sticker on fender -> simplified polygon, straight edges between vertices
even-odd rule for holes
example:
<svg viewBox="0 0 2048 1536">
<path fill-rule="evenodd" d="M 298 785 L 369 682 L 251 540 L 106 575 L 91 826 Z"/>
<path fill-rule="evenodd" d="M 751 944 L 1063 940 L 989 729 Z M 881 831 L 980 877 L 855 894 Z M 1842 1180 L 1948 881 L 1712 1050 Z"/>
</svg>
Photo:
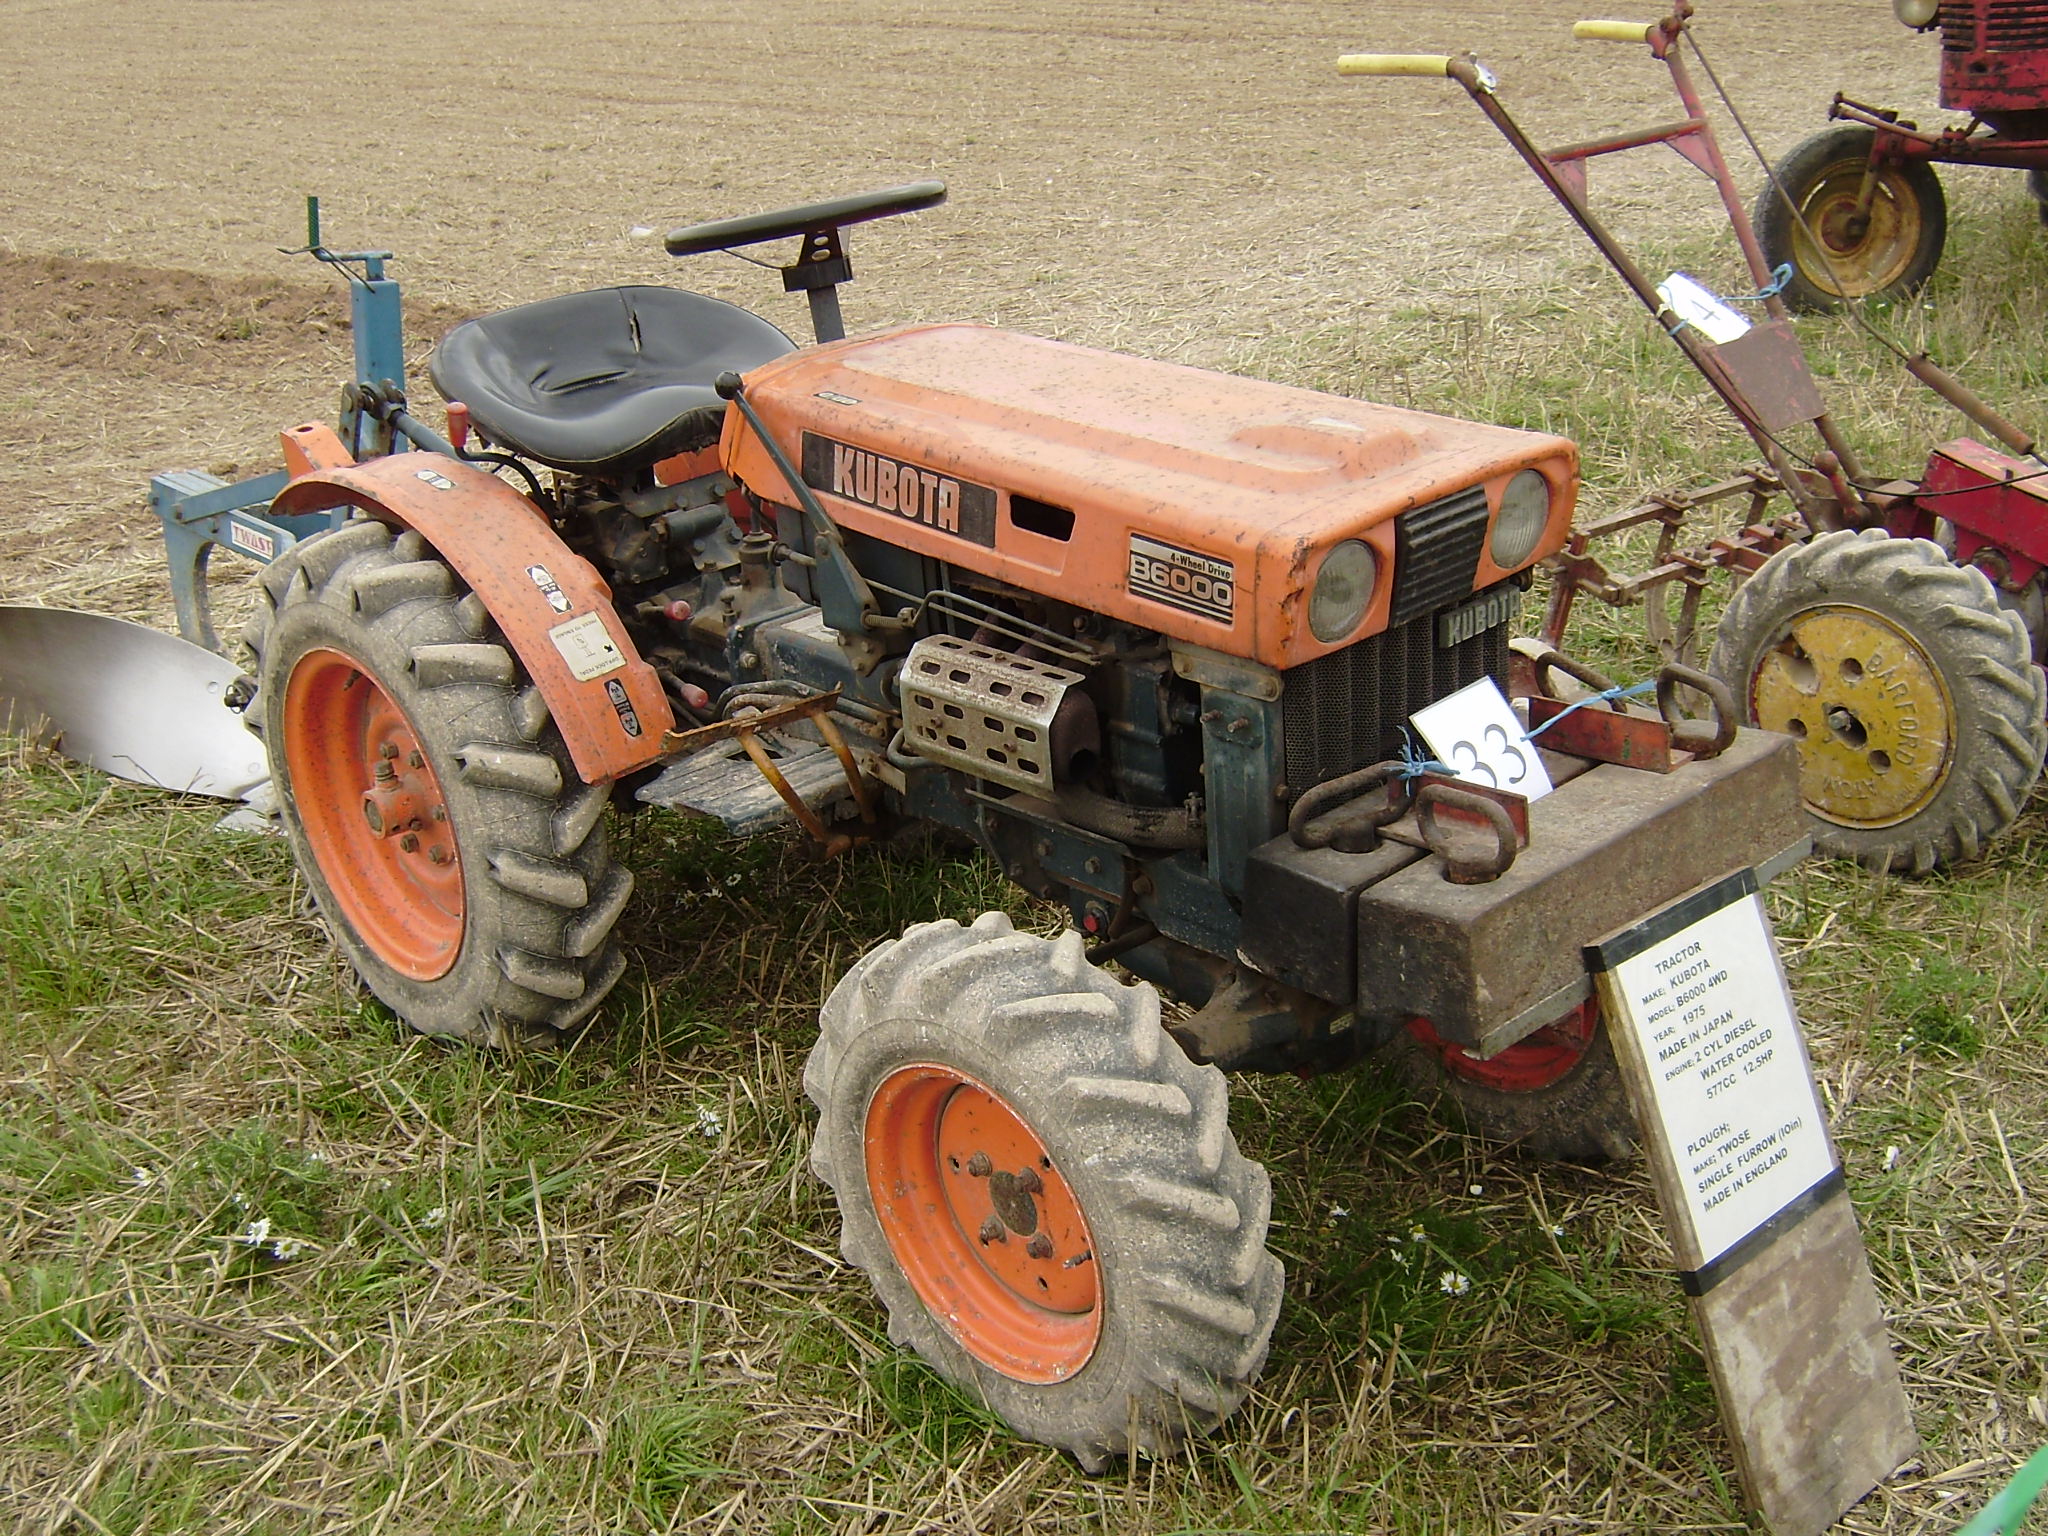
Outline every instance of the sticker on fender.
<svg viewBox="0 0 2048 1536">
<path fill-rule="evenodd" d="M 588 682 L 624 667 L 627 659 L 612 639 L 599 615 L 593 611 L 549 628 L 548 636 L 578 682 Z"/>
<path fill-rule="evenodd" d="M 1493 678 L 1484 677 L 1412 715 L 1412 721 L 1435 757 L 1462 780 L 1517 793 L 1534 802 L 1553 788 L 1536 748 Z"/>
</svg>

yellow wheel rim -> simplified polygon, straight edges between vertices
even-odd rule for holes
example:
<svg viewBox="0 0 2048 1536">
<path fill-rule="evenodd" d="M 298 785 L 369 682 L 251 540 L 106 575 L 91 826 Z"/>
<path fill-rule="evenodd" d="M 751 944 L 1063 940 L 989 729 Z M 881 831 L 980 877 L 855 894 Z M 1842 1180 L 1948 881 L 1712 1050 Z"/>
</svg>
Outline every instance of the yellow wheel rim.
<svg viewBox="0 0 2048 1536">
<path fill-rule="evenodd" d="M 1792 239 L 1798 267 L 1815 287 L 1851 300 L 1882 292 L 1898 282 L 1910 268 L 1921 238 L 1922 214 L 1912 192 L 1895 173 L 1880 170 L 1868 211 L 1857 213 L 1867 166 L 1858 158 L 1830 165 L 1801 201 L 1802 225 L 1794 225 Z"/>
<path fill-rule="evenodd" d="M 1793 735 L 1800 740 L 1802 796 L 1813 813 L 1844 826 L 1874 828 L 1896 825 L 1923 810 L 1941 789 L 1953 759 L 1956 717 L 1948 691 L 1930 656 L 1894 623 L 1866 609 L 1844 604 L 1807 609 L 1794 617 L 1777 645 L 1762 656 L 1751 677 L 1751 709 L 1759 726 Z"/>
</svg>

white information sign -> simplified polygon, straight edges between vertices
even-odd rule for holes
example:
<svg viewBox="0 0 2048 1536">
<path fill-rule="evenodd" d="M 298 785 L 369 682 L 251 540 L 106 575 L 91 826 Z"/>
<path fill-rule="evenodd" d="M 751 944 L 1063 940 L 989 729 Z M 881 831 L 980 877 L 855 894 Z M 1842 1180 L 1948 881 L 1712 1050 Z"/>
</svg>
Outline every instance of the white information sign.
<svg viewBox="0 0 2048 1536">
<path fill-rule="evenodd" d="M 1695 1244 L 1698 1266 L 1708 1265 L 1830 1175 L 1837 1167 L 1812 1082 L 1806 1052 L 1754 879 L 1745 872 L 1596 947 L 1597 965 L 1607 973 L 1602 994 L 1634 1038 Z"/>
<path fill-rule="evenodd" d="M 1437 760 L 1448 766 L 1459 779 L 1512 792 L 1534 801 L 1549 793 L 1553 787 L 1537 751 L 1498 685 L 1489 676 L 1482 679 L 1413 714 L 1412 722 Z"/>
<path fill-rule="evenodd" d="M 625 656 L 611 638 L 600 616 L 592 611 L 554 626 L 548 632 L 549 637 L 578 681 L 589 681 L 626 666 Z"/>
</svg>

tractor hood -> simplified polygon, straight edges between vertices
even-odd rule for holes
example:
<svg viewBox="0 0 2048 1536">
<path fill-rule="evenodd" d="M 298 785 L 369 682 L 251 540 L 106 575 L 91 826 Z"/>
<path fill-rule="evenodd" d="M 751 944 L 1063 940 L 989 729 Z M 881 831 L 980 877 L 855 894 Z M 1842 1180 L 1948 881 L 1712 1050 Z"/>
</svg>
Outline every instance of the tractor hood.
<svg viewBox="0 0 2048 1536">
<path fill-rule="evenodd" d="M 833 518 L 847 528 L 1216 650 L 1285 669 L 1386 628 L 1400 575 L 1399 519 L 1410 510 L 1452 506 L 1464 530 L 1450 566 L 1435 552 L 1431 579 L 1449 607 L 1563 546 L 1576 494 L 1576 450 L 1570 441 L 1090 349 L 985 327 L 958 324 L 897 329 L 805 350 L 751 372 L 748 398 Z M 1362 623 L 1326 644 L 1310 635 L 1306 598 L 1323 554 L 1343 540 L 1365 540 L 1378 558 L 1378 580 Z M 1551 490 L 1547 525 L 1532 551 L 1510 570 L 1494 565 L 1482 539 L 1507 480 L 1523 468 L 1539 471 Z M 758 496 L 788 505 L 797 500 L 737 412 L 729 414 L 723 448 L 729 469 Z M 1405 553 L 1420 563 L 1413 529 Z"/>
</svg>

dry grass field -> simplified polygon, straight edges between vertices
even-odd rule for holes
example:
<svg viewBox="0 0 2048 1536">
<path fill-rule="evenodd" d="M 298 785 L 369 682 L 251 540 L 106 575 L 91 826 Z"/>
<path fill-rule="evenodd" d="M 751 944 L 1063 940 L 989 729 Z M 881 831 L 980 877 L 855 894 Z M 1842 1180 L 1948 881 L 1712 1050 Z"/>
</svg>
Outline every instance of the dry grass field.
<svg viewBox="0 0 2048 1536">
<path fill-rule="evenodd" d="M 343 974 L 278 843 L 215 834 L 217 814 L 14 750 L 0 773 L 0 1523 L 57 1532 L 1598 1532 L 1744 1530 L 1730 1459 L 1644 1184 L 1633 1170 L 1561 1168 L 1488 1152 L 1371 1075 L 1234 1083 L 1239 1140 L 1272 1169 L 1289 1296 L 1262 1385 L 1215 1443 L 1099 1478 L 1022 1444 L 892 1346 L 804 1161 L 810 1132 L 799 1079 L 822 993 L 865 946 L 915 920 L 1013 902 L 989 868 L 862 854 L 829 865 L 645 816 L 617 832 L 641 885 L 625 926 L 633 967 L 597 1027 L 565 1058 L 504 1060 L 405 1037 Z M 1575 435 L 1585 443 L 1589 505 L 1734 468 L 1743 451 L 1464 100 L 1442 83 L 1338 80 L 1338 52 L 1477 49 L 1544 138 L 1668 118 L 1659 78 L 1632 49 L 1571 44 L 1568 5 L 1024 0 L 1002 7 L 922 0 L 628 0 L 600 7 L 11 0 L 0 6 L 0 597 L 169 621 L 146 483 L 154 470 L 268 468 L 277 427 L 326 414 L 347 368 L 346 296 L 301 256 L 303 194 L 322 194 L 333 244 L 396 249 L 416 356 L 461 315 L 594 282 L 681 281 L 803 325 L 769 273 L 708 258 L 679 271 L 646 231 L 930 175 L 954 188 L 944 209 L 855 232 L 851 324 L 955 316 Z M 2048 1436 L 2048 1024 L 2040 966 L 2048 833 L 2039 802 L 1990 859 L 1916 885 L 1814 863 L 1781 882 L 1773 907 L 1927 1449 L 1843 1523 L 1854 1533 L 1948 1532 Z M 1833 89 L 1932 113 L 1933 56 L 1874 0 L 1706 0 L 1700 37 L 1768 147 L 1818 127 Z M 1956 245 L 1926 309 L 1892 316 L 2028 425 L 2048 428 L 2048 257 L 2015 181 L 1953 178 Z M 1874 458 L 1901 467 L 1958 425 L 1869 373 L 1824 321 L 1807 332 Z M 1700 180 L 1655 163 L 1596 173 L 1620 227 L 1690 261 L 1713 218 Z M 1625 619 L 1590 637 L 1628 662 Z M 217 602 L 232 606 L 244 574 L 222 560 Z"/>
</svg>

